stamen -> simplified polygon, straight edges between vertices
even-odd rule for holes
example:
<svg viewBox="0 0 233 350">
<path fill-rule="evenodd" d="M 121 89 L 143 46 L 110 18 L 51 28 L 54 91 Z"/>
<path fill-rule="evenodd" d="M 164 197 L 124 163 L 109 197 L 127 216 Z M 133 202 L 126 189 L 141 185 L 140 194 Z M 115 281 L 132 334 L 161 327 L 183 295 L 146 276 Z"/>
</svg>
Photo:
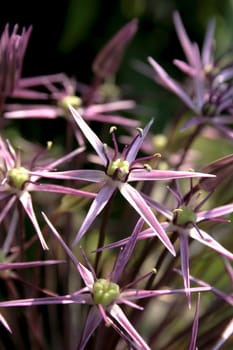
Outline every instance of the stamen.
<svg viewBox="0 0 233 350">
<path fill-rule="evenodd" d="M 110 129 L 110 134 L 111 134 L 114 147 L 114 154 L 113 158 L 115 159 L 117 156 L 119 152 L 119 149 L 116 137 L 115 132 L 117 129 L 117 127 L 116 126 L 112 126 Z"/>
</svg>

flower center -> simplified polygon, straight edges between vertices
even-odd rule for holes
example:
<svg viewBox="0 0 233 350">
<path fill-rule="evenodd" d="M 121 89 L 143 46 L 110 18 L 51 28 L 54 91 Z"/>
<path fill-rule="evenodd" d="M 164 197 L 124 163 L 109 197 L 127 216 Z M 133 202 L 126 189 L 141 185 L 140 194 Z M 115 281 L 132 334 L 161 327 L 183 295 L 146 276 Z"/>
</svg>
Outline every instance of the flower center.
<svg viewBox="0 0 233 350">
<path fill-rule="evenodd" d="M 181 206 L 181 207 L 175 210 L 176 218 L 176 224 L 180 225 L 184 225 L 189 223 L 192 222 L 196 222 L 196 216 L 193 210 L 190 208 L 186 206 Z"/>
<path fill-rule="evenodd" d="M 102 304 L 100 305 L 106 306 L 113 302 L 120 294 L 120 290 L 118 285 L 105 279 L 98 279 L 93 285 L 93 292 L 94 300 L 95 304 Z"/>
<path fill-rule="evenodd" d="M 127 161 L 120 158 L 117 159 L 109 163 L 107 170 L 107 175 L 113 178 L 114 180 L 125 181 L 129 173 L 130 163 Z"/>
<path fill-rule="evenodd" d="M 17 168 L 13 168 L 8 171 L 9 181 L 10 184 L 18 189 L 21 189 L 24 183 L 29 180 L 30 177 L 27 169 L 23 167 L 15 167 Z"/>
<path fill-rule="evenodd" d="M 72 96 L 72 95 L 70 96 L 66 96 L 59 101 L 59 106 L 65 110 L 66 112 L 70 112 L 69 111 L 68 105 L 70 105 L 77 109 L 78 108 L 81 106 L 82 102 L 80 98 L 76 96 Z"/>
</svg>

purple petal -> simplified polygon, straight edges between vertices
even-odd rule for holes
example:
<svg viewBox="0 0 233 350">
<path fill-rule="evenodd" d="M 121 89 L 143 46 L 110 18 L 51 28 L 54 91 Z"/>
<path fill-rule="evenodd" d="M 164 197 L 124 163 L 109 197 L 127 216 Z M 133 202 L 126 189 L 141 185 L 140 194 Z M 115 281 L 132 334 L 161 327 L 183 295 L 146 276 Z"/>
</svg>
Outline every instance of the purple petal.
<svg viewBox="0 0 233 350">
<path fill-rule="evenodd" d="M 184 234 L 179 234 L 180 249 L 181 263 L 182 276 L 183 278 L 185 290 L 187 291 L 186 294 L 188 301 L 189 308 L 191 308 L 190 289 L 189 267 L 189 243 L 188 245 L 189 237 Z"/>
<path fill-rule="evenodd" d="M 115 186 L 106 184 L 99 192 L 96 197 L 92 203 L 86 216 L 77 234 L 73 243 L 73 245 L 76 245 L 80 240 L 86 232 L 95 219 L 103 209 L 108 202 L 116 188 Z"/>
<path fill-rule="evenodd" d="M 165 295 L 182 294 L 187 293 L 187 289 L 175 289 L 149 290 L 145 290 L 131 289 L 129 290 L 124 291 L 121 293 L 121 297 L 130 300 L 135 300 L 153 297 L 157 297 Z M 189 289 L 190 293 L 197 292 L 212 291 L 212 287 L 206 284 L 201 287 L 194 287 Z"/>
<path fill-rule="evenodd" d="M 115 304 L 111 307 L 110 312 L 111 316 L 118 322 L 125 331 L 128 335 L 129 334 L 133 341 L 138 345 L 140 349 L 145 350 L 150 350 L 150 348 L 143 339 L 134 327 L 130 322 L 122 310 L 118 305 Z"/>
<path fill-rule="evenodd" d="M 200 212 L 196 214 L 197 218 L 197 222 L 199 222 L 203 220 L 210 220 L 215 218 L 222 217 L 233 212 L 233 204 L 227 204 L 229 205 L 224 205 L 213 209 Z"/>
<path fill-rule="evenodd" d="M 23 206 L 33 225 L 37 233 L 39 239 L 44 250 L 45 249 L 49 249 L 45 241 L 39 226 L 36 218 L 32 203 L 31 196 L 28 192 L 24 191 L 20 196 L 19 199 L 21 202 Z"/>
<path fill-rule="evenodd" d="M 148 57 L 149 62 L 155 70 L 158 75 L 161 82 L 163 86 L 167 88 L 178 96 L 191 110 L 197 112 L 198 114 L 198 109 L 183 88 L 174 80 L 169 76 L 166 72 L 152 57 Z"/>
<path fill-rule="evenodd" d="M 93 193 L 74 189 L 69 187 L 57 185 L 49 184 L 41 184 L 33 183 L 35 184 L 30 184 L 30 191 L 48 192 L 64 194 L 73 195 L 89 198 L 95 198 L 97 194 Z"/>
<path fill-rule="evenodd" d="M 98 78 L 105 79 L 109 77 L 115 76 L 121 62 L 124 53 L 127 46 L 132 39 L 136 32 L 138 27 L 138 19 L 134 18 L 120 29 L 107 43 L 96 56 L 92 65 L 93 71 Z"/>
<path fill-rule="evenodd" d="M 129 147 L 129 151 L 127 152 L 126 161 L 128 161 L 130 163 L 135 160 L 136 157 L 146 137 L 153 122 L 153 119 L 150 120 L 150 121 L 143 130 L 141 134 L 140 133 L 138 137 Z"/>
<path fill-rule="evenodd" d="M 154 214 L 145 201 L 138 191 L 133 188 L 133 187 L 126 183 L 122 184 L 119 188 L 121 193 L 126 199 L 130 204 L 139 214 L 152 229 L 154 230 L 158 237 L 171 253 L 175 256 L 176 254 L 173 246 L 168 238 L 166 233 L 156 218 Z"/>
<path fill-rule="evenodd" d="M 181 45 L 186 56 L 189 62 L 189 63 L 193 64 L 193 45 L 188 36 L 185 29 L 180 16 L 178 12 L 176 11 L 175 10 L 173 17 L 174 22 L 176 31 L 180 41 Z"/>
<path fill-rule="evenodd" d="M 45 266 L 57 264 L 64 263 L 66 262 L 62 260 L 48 260 L 46 261 L 40 261 L 22 262 L 16 263 L 18 262 L 10 263 L 0 263 L 0 270 L 13 269 L 20 269 L 33 267 L 40 266 Z"/>
<path fill-rule="evenodd" d="M 111 243 L 102 247 L 98 249 L 94 250 L 94 252 L 97 252 L 102 251 L 119 247 L 122 247 L 127 244 L 131 237 L 131 236 L 128 237 L 113 243 Z M 144 230 L 138 234 L 137 238 L 137 242 L 138 240 L 142 240 L 144 239 L 157 237 L 157 234 L 153 229 L 149 228 L 145 230 Z"/>
<path fill-rule="evenodd" d="M 100 170 L 69 170 L 67 171 L 56 172 L 40 171 L 33 171 L 29 173 L 32 175 L 36 175 L 42 177 L 56 179 L 78 180 L 80 180 L 94 182 L 99 182 L 104 181 L 106 177 L 104 172 Z"/>
<path fill-rule="evenodd" d="M 189 346 L 189 350 L 195 350 L 197 349 L 196 344 L 197 335 L 198 329 L 198 318 L 199 314 L 200 298 L 200 294 L 199 292 L 198 297 L 195 312 L 193 325 L 192 330 L 192 334 L 191 341 Z"/>
<path fill-rule="evenodd" d="M 101 322 L 102 320 L 102 318 L 96 307 L 92 307 L 89 312 L 86 320 L 84 329 L 82 333 L 82 337 L 78 348 L 81 350 L 85 349 L 87 343 L 90 338 L 94 332 Z"/>
<path fill-rule="evenodd" d="M 149 170 L 151 171 L 145 170 L 134 170 L 130 172 L 129 176 L 128 181 L 146 181 L 163 180 L 180 179 L 184 178 L 203 177 L 216 177 L 214 176 L 216 175 L 197 172 L 189 171 L 182 171 L 162 170 Z"/>
<path fill-rule="evenodd" d="M 139 219 L 136 225 L 132 234 L 127 241 L 125 246 L 120 252 L 115 263 L 113 270 L 111 274 L 111 281 L 117 283 L 118 280 L 123 271 L 131 256 L 137 240 L 141 229 L 143 225 L 144 221 L 143 219 Z"/>
<path fill-rule="evenodd" d="M 232 295 L 229 295 L 213 287 L 209 284 L 201 280 L 190 275 L 190 280 L 194 281 L 194 282 L 203 287 L 209 288 L 209 292 L 210 291 L 214 294 L 222 299 L 228 303 L 233 306 L 233 299 Z M 174 267 L 174 271 L 181 275 L 182 274 L 181 271 L 175 268 Z M 192 288 L 190 288 L 190 291 L 192 291 Z M 200 291 L 201 293 L 201 290 Z"/>
<path fill-rule="evenodd" d="M 230 259 L 231 260 L 233 260 L 233 254 L 225 248 L 212 237 L 209 234 L 202 230 L 198 230 L 201 232 L 198 232 L 195 228 L 191 228 L 189 232 L 190 237 L 209 247 L 217 252 L 222 255 Z"/>
<path fill-rule="evenodd" d="M 202 50 L 202 58 L 203 66 L 206 67 L 207 67 L 213 63 L 213 54 L 214 40 L 215 24 L 215 20 L 213 19 L 209 22 L 208 27 L 206 33 Z"/>
<path fill-rule="evenodd" d="M 71 106 L 69 106 L 69 108 L 77 124 L 82 131 L 85 136 L 94 149 L 101 159 L 105 167 L 107 164 L 107 160 L 104 151 L 104 145 L 98 137 L 91 129 L 88 125 L 80 115 L 77 110 L 76 110 Z"/>
</svg>

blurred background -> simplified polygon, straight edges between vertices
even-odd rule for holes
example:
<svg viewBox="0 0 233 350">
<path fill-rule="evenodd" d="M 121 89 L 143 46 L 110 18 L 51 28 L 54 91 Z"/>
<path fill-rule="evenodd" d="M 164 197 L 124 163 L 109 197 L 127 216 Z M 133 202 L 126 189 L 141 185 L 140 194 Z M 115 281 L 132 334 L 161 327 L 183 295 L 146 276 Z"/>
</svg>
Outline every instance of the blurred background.
<svg viewBox="0 0 233 350">
<path fill-rule="evenodd" d="M 205 30 L 209 19 L 215 16 L 216 22 L 216 56 L 232 45 L 233 37 L 233 0 L 208 0 L 204 2 L 200 0 L 191 1 L 181 0 L 120 0 L 116 1 L 98 0 L 63 0 L 55 2 L 42 1 L 8 1 L 0 6 L 0 27 L 1 31 L 7 21 L 13 26 L 17 22 L 20 27 L 33 25 L 33 31 L 26 54 L 23 72 L 23 77 L 64 72 L 70 76 L 74 76 L 79 82 L 91 83 L 93 75 L 91 65 L 97 53 L 116 32 L 127 22 L 136 17 L 139 21 L 139 28 L 136 35 L 128 47 L 115 81 L 126 91 L 127 98 L 135 98 L 142 108 L 137 117 L 142 118 L 146 114 L 157 119 L 156 129 L 162 130 L 167 121 L 171 118 L 177 103 L 177 99 L 167 92 L 159 87 L 150 79 L 140 72 L 139 63 L 147 64 L 147 57 L 152 56 L 170 72 L 175 76 L 180 78 L 178 70 L 171 64 L 174 58 L 183 58 L 183 54 L 174 29 L 172 16 L 175 9 L 179 11 L 190 38 L 202 45 Z"/>
</svg>

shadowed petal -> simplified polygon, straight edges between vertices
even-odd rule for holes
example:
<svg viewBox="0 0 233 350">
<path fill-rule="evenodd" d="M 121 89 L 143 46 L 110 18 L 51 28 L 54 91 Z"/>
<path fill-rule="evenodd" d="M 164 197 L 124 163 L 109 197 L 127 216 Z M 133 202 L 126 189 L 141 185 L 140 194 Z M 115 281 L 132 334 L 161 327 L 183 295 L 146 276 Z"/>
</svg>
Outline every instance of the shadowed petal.
<svg viewBox="0 0 233 350">
<path fill-rule="evenodd" d="M 138 191 L 128 184 L 126 183 L 119 186 L 119 189 L 121 193 L 126 199 L 130 204 L 139 214 L 152 229 L 154 230 L 158 237 L 171 253 L 175 256 L 176 254 L 173 246 L 168 238 L 166 233 L 156 218 L 154 214 L 145 201 Z"/>
<path fill-rule="evenodd" d="M 77 234 L 73 243 L 73 245 L 77 244 L 86 232 L 95 219 L 103 209 L 111 197 L 116 188 L 115 186 L 106 184 L 99 192 L 96 197 L 94 201 L 93 201 L 87 214 Z"/>
<path fill-rule="evenodd" d="M 189 267 L 189 247 L 188 240 L 189 240 L 188 236 L 187 236 L 183 234 L 179 234 L 180 249 L 181 263 L 181 267 L 184 284 L 185 289 L 187 290 L 186 294 L 188 301 L 189 308 L 191 308 L 190 289 Z"/>
<path fill-rule="evenodd" d="M 133 19 L 121 28 L 109 41 L 102 49 L 97 55 L 93 63 L 92 68 L 94 73 L 99 77 L 106 80 L 107 77 L 114 76 L 117 71 L 122 59 L 122 57 L 130 41 L 136 33 L 138 26 L 138 19 Z"/>
<path fill-rule="evenodd" d="M 111 307 L 110 312 L 111 316 L 118 322 L 125 331 L 128 335 L 129 334 L 133 341 L 138 345 L 140 349 L 145 350 L 150 350 L 150 348 L 136 330 L 130 322 L 122 310 L 118 305 L 115 304 Z"/>
<path fill-rule="evenodd" d="M 228 324 L 221 335 L 221 337 L 218 341 L 214 346 L 212 349 L 213 350 L 217 350 L 221 349 L 222 345 L 228 340 L 226 339 L 229 339 L 233 333 L 233 318 Z"/>
<path fill-rule="evenodd" d="M 129 238 L 125 245 L 125 246 L 120 252 L 115 263 L 113 270 L 111 274 L 111 281 L 117 283 L 118 280 L 123 271 L 131 256 L 137 240 L 138 236 L 143 225 L 144 221 L 143 219 L 139 219 L 134 229 L 132 234 Z"/>
<path fill-rule="evenodd" d="M 92 307 L 89 312 L 85 323 L 85 327 L 82 333 L 82 337 L 79 345 L 79 349 L 81 350 L 85 349 L 87 343 L 93 333 L 101 322 L 102 320 L 101 314 L 99 313 L 97 308 L 96 307 Z"/>
<path fill-rule="evenodd" d="M 198 297 L 195 312 L 193 325 L 192 330 L 192 334 L 191 341 L 189 346 L 189 350 L 195 350 L 197 349 L 196 344 L 197 335 L 198 329 L 198 318 L 199 314 L 200 298 L 200 294 L 199 292 Z"/>
<path fill-rule="evenodd" d="M 77 295 L 75 296 L 75 300 L 69 293 L 68 295 L 51 297 L 37 298 L 22 299 L 5 301 L 4 302 L 0 302 L 0 307 L 16 307 L 14 306 L 21 307 L 37 305 L 61 304 L 75 304 L 73 303 L 82 304 L 89 304 L 89 299 L 87 294 Z"/>
<path fill-rule="evenodd" d="M 3 219 L 4 219 L 8 212 L 11 208 L 15 202 L 16 200 L 16 196 L 13 196 L 13 198 L 12 196 L 2 210 L 0 214 L 0 221 L 1 223 Z M 1 197 L 0 199 L 2 199 Z"/>
<path fill-rule="evenodd" d="M 183 24 L 180 16 L 178 12 L 176 11 L 175 10 L 173 17 L 174 22 L 176 31 L 180 41 L 181 45 L 186 56 L 189 62 L 195 66 L 194 62 L 193 61 L 193 44 L 190 40 L 187 34 Z"/>
</svg>

